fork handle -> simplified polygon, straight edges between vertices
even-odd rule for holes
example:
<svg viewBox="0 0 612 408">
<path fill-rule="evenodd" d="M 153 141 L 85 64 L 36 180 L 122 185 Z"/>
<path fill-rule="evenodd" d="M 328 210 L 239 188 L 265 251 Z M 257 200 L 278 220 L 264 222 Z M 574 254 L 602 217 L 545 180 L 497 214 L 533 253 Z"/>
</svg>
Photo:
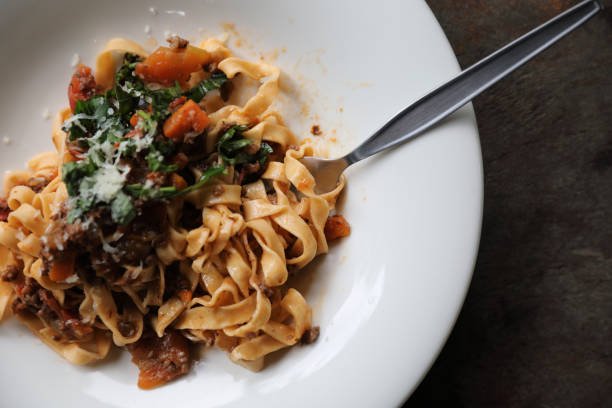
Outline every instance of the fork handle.
<svg viewBox="0 0 612 408">
<path fill-rule="evenodd" d="M 599 12 L 603 7 L 599 0 L 588 0 L 582 2 L 514 41 L 467 69 L 453 79 L 406 108 L 392 119 L 372 136 L 344 158 L 350 164 L 370 156 L 383 150 L 391 148 L 413 138 L 442 120 L 469 102 L 478 95 L 546 49 Z"/>
</svg>

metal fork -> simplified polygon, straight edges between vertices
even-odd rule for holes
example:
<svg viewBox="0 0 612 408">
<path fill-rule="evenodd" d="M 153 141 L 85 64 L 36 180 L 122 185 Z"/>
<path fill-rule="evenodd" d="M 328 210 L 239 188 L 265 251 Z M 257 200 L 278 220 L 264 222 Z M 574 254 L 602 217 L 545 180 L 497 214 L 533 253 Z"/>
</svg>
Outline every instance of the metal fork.
<svg viewBox="0 0 612 408">
<path fill-rule="evenodd" d="M 414 103 L 403 110 L 354 150 L 343 157 L 336 159 L 325 159 L 314 157 L 306 157 L 300 160 L 313 175 L 316 181 L 315 191 L 320 194 L 333 190 L 338 183 L 340 177 L 347 167 L 359 161 L 384 150 L 393 148 L 415 137 L 450 115 L 484 91 L 546 49 L 599 12 L 603 7 L 599 0 L 587 0 L 577 5 L 507 45 L 464 71 L 456 77 Z"/>
</svg>

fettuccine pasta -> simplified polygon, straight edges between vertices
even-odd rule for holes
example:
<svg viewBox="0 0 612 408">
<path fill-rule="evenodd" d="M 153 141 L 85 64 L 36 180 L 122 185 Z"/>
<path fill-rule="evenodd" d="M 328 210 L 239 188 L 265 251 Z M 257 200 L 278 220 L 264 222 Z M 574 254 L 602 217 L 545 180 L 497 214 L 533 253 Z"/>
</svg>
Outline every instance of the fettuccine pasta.
<svg viewBox="0 0 612 408">
<path fill-rule="evenodd" d="M 87 364 L 104 359 L 113 345 L 128 348 L 140 370 L 139 387 L 151 389 L 187 372 L 192 362 L 191 343 L 220 347 L 228 352 L 232 361 L 260 370 L 265 356 L 280 349 L 317 340 L 318 328 L 313 325 L 312 310 L 301 293 L 290 285 L 290 274 L 306 266 L 318 255 L 328 252 L 328 241 L 348 235 L 349 226 L 333 209 L 344 186 L 344 178 L 332 193 L 315 194 L 315 180 L 299 159 L 318 153 L 310 143 L 300 143 L 273 108 L 279 89 L 280 69 L 261 62 L 251 62 L 236 57 L 217 39 L 208 39 L 197 47 L 178 37 L 172 37 L 169 47 L 161 47 L 149 55 L 139 44 L 123 39 L 112 39 L 97 58 L 95 73 L 83 64 L 77 67 L 68 90 L 70 107 L 59 113 L 51 136 L 56 150 L 32 157 L 26 170 L 6 173 L 3 196 L 0 200 L 0 320 L 13 314 L 40 339 L 72 364 Z"/>
</svg>

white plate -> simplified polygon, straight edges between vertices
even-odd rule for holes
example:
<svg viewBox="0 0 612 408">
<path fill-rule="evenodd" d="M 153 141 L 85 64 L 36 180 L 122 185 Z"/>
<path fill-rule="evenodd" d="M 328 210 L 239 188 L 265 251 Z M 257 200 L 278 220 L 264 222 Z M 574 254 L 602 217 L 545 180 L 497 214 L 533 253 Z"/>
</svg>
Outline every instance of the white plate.
<svg viewBox="0 0 612 408">
<path fill-rule="evenodd" d="M 479 239 L 482 205 L 482 161 L 472 108 L 466 108 L 419 140 L 350 168 L 343 212 L 354 227 L 351 237 L 332 247 L 330 253 L 303 274 L 301 285 L 307 287 L 306 296 L 314 308 L 315 323 L 321 326 L 321 337 L 315 344 L 286 351 L 260 373 L 252 373 L 230 363 L 222 352 L 207 352 L 191 374 L 167 386 L 146 393 L 135 386 L 137 371 L 126 353 L 116 353 L 109 362 L 92 367 L 72 367 L 13 321 L 0 326 L 0 406 L 124 407 L 221 406 L 333 406 L 369 407 L 397 405 L 411 393 L 438 353 L 454 323 L 470 280 Z M 45 107 L 53 112 L 66 104 L 66 89 L 75 52 L 88 64 L 106 40 L 117 35 L 144 41 L 146 24 L 160 41 L 166 29 L 196 39 L 200 27 L 208 34 L 222 33 L 221 22 L 231 22 L 242 35 L 240 52 L 248 57 L 261 50 L 268 59 L 278 54 L 277 64 L 285 71 L 284 88 L 296 88 L 301 96 L 284 105 L 293 127 L 305 135 L 312 123 L 320 124 L 327 138 L 337 137 L 333 152 L 346 151 L 368 136 L 400 109 L 460 70 L 440 27 L 423 1 L 317 1 L 177 0 L 163 4 L 161 0 L 84 2 L 75 0 L 48 1 L 22 0 L 18 2 L 0 1 L 0 96 L 0 170 L 22 167 L 30 155 L 52 147 L 49 138 L 50 123 L 41 117 Z M 169 9 L 184 11 L 186 15 L 164 12 Z M 2 144 L 4 135 L 13 141 L 9 146 Z M 229 44 L 236 46 L 235 34 Z M 155 6 L 157 16 L 148 10 Z"/>
</svg>

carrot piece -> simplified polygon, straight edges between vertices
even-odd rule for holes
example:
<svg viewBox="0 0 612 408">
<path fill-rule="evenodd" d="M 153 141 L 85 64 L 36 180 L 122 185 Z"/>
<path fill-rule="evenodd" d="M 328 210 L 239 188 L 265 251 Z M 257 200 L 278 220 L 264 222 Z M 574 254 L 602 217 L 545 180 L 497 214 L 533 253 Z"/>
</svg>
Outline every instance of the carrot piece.
<svg viewBox="0 0 612 408">
<path fill-rule="evenodd" d="M 51 268 L 49 272 L 49 277 L 52 281 L 57 282 L 61 282 L 65 280 L 69 277 L 74 273 L 75 265 L 75 252 L 70 252 L 65 254 L 60 258 L 55 259 L 52 264 Z"/>
<path fill-rule="evenodd" d="M 210 123 L 208 116 L 193 100 L 189 100 L 183 105 L 166 120 L 163 126 L 163 132 L 165 136 L 176 141 L 182 141 L 182 140 L 186 133 L 193 132 L 197 134 L 202 133 Z"/>
<path fill-rule="evenodd" d="M 350 233 L 350 225 L 342 215 L 335 215 L 328 218 L 324 227 L 324 232 L 325 236 L 328 241 L 335 240 L 344 237 L 348 236 Z"/>
<path fill-rule="evenodd" d="M 191 73 L 201 70 L 203 66 L 210 61 L 210 54 L 206 51 L 197 47 L 192 46 L 188 46 L 184 48 L 176 48 L 160 47 L 147 57 L 143 62 L 136 65 L 135 72 L 140 77 L 146 82 L 157 83 L 166 86 L 171 86 L 177 81 L 183 86 L 189 79 Z"/>
<path fill-rule="evenodd" d="M 129 122 L 132 127 L 136 127 L 138 123 L 139 119 L 139 118 L 138 114 L 134 113 L 131 117 L 129 121 Z"/>
</svg>

